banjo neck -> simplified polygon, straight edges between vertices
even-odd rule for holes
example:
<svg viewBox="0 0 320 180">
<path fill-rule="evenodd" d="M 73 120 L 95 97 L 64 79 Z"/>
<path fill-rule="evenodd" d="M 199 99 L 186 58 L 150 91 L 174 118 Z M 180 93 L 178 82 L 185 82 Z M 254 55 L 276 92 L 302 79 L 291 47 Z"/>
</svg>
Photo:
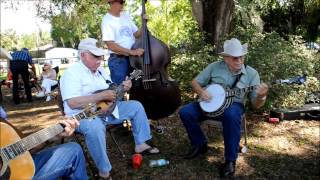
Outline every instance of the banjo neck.
<svg viewBox="0 0 320 180">
<path fill-rule="evenodd" d="M 231 89 L 227 90 L 226 95 L 227 97 L 232 96 L 236 96 L 241 94 L 244 93 L 252 91 L 255 89 L 256 85 L 255 86 L 251 86 L 243 88 L 239 88 Z"/>
</svg>

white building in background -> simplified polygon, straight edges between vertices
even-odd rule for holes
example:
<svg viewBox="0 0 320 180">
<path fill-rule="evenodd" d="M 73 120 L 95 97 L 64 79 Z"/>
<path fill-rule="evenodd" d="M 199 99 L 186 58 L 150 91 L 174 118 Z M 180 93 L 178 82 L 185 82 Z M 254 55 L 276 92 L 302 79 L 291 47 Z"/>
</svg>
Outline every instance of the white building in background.
<svg viewBox="0 0 320 180">
<path fill-rule="evenodd" d="M 78 52 L 76 49 L 70 48 L 53 48 L 45 52 L 45 62 L 51 63 L 52 67 L 59 66 L 62 64 L 70 64 L 78 60 Z"/>
</svg>

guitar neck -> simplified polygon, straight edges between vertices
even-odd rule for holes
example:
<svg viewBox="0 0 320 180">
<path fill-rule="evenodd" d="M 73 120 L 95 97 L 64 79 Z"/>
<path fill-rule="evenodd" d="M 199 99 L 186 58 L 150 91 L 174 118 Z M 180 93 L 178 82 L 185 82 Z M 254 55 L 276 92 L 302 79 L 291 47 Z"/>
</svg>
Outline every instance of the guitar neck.
<svg viewBox="0 0 320 180">
<path fill-rule="evenodd" d="M 3 153 L 4 157 L 6 157 L 8 161 L 20 155 L 38 145 L 48 140 L 64 131 L 64 129 L 60 124 L 56 124 L 56 125 L 41 130 L 22 139 L 16 142 L 5 147 L 1 148 L 1 153 Z"/>
</svg>

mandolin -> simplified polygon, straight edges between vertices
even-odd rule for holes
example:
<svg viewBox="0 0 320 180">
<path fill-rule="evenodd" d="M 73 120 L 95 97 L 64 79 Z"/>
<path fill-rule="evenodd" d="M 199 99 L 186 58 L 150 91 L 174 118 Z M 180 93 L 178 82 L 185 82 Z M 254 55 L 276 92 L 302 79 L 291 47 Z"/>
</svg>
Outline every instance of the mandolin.
<svg viewBox="0 0 320 180">
<path fill-rule="evenodd" d="M 115 108 L 116 106 L 116 102 L 119 101 L 123 98 L 125 92 L 124 87 L 122 84 L 118 86 L 117 86 L 113 84 L 106 90 L 114 90 L 116 93 L 116 97 L 115 101 L 101 101 L 97 103 L 95 108 L 98 113 L 103 115 L 106 116 L 111 114 Z M 134 70 L 130 75 L 129 79 L 131 80 L 134 79 L 136 80 L 140 78 L 143 74 L 142 70 Z M 94 93 L 98 93 L 104 91 L 105 89 L 101 90 L 99 90 Z"/>
</svg>

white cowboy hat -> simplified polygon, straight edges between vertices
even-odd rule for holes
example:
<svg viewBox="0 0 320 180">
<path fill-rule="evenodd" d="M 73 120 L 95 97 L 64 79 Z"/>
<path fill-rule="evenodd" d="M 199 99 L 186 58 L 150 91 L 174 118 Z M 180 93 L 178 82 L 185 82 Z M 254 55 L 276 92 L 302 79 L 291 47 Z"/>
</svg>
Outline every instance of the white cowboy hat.
<svg viewBox="0 0 320 180">
<path fill-rule="evenodd" d="M 223 56 L 228 56 L 237 57 L 242 56 L 246 54 L 247 54 L 247 49 L 248 47 L 247 43 L 246 43 L 242 45 L 241 46 L 241 42 L 237 39 L 235 38 L 231 38 L 233 39 L 227 40 L 224 43 L 224 51 L 220 53 L 219 54 Z"/>
</svg>

